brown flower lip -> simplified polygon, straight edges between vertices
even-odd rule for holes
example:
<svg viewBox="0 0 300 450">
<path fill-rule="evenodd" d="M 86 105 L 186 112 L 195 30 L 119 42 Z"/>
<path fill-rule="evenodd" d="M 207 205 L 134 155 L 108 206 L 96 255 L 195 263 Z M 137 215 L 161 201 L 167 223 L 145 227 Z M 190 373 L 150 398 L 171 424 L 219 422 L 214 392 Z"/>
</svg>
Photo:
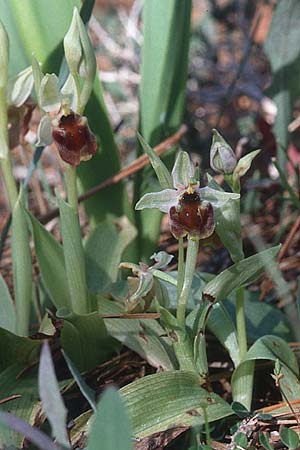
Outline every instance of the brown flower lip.
<svg viewBox="0 0 300 450">
<path fill-rule="evenodd" d="M 54 141 L 58 149 L 60 156 L 64 161 L 72 166 L 76 166 L 80 164 L 80 162 L 89 160 L 97 152 L 97 146 L 96 139 L 89 127 L 86 117 L 82 116 L 71 111 L 68 115 L 62 115 L 59 120 L 53 122 L 52 135 Z"/>
<path fill-rule="evenodd" d="M 195 191 L 186 190 L 180 197 L 177 206 L 172 206 L 169 211 L 169 219 L 171 231 L 175 238 L 179 238 L 188 235 L 192 238 L 204 239 L 212 235 L 215 229 L 213 207 L 209 202 L 202 202 L 199 194 Z"/>
</svg>

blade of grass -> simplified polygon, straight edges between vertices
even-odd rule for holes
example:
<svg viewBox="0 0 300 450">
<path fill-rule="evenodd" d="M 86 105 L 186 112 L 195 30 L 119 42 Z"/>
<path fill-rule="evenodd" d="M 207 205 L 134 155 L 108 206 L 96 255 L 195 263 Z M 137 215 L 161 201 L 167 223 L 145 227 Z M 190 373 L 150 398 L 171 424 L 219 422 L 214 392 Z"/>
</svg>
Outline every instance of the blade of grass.
<svg viewBox="0 0 300 450">
<path fill-rule="evenodd" d="M 184 105 L 189 43 L 191 6 L 191 1 L 171 0 L 145 0 L 143 14 L 144 34 L 144 40 L 142 52 L 142 58 L 140 94 L 140 133 L 148 144 L 152 147 L 156 145 L 175 130 L 181 123 Z M 137 225 L 140 232 L 139 247 L 140 257 L 146 261 L 156 248 L 160 228 L 161 214 L 156 211 L 149 211 L 145 210 L 136 214 Z M 145 193 L 153 189 L 151 172 L 145 171 L 136 178 L 135 189 L 135 202 Z"/>
</svg>

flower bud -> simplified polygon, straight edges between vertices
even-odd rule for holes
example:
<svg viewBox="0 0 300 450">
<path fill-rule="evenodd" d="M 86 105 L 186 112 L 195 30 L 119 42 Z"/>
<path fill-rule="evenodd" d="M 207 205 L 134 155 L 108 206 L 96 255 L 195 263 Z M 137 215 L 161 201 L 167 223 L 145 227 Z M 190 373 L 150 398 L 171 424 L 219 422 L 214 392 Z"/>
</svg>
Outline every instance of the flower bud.
<svg viewBox="0 0 300 450">
<path fill-rule="evenodd" d="M 97 152 L 97 145 L 95 136 L 90 129 L 86 118 L 71 111 L 68 115 L 62 115 L 59 120 L 54 120 L 52 123 L 52 136 L 61 157 L 64 161 L 72 166 L 76 166 L 80 164 L 80 162 L 89 160 Z"/>
<path fill-rule="evenodd" d="M 79 108 L 79 112 L 84 110 L 91 93 L 96 73 L 96 59 L 89 37 L 78 11 L 76 7 L 74 9 L 72 21 L 69 29 L 64 39 L 64 48 L 66 60 L 71 74 L 73 76 L 77 90 Z"/>
<path fill-rule="evenodd" d="M 235 154 L 230 146 L 218 132 L 215 128 L 213 131 L 213 140 L 210 152 L 210 165 L 213 170 L 224 175 L 233 173 L 237 163 L 237 159 Z"/>
</svg>

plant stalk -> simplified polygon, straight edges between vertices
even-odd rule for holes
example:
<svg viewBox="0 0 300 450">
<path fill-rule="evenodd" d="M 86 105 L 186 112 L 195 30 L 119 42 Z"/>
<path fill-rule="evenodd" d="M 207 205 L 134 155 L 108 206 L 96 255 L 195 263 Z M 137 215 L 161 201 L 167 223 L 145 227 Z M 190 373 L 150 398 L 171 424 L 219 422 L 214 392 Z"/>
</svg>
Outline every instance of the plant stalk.
<svg viewBox="0 0 300 450">
<path fill-rule="evenodd" d="M 179 299 L 182 290 L 184 279 L 184 269 L 185 271 L 184 262 L 184 255 L 183 238 L 179 238 L 178 241 L 179 248 L 178 249 L 178 268 L 177 287 L 177 298 Z"/>
<path fill-rule="evenodd" d="M 13 173 L 12 163 L 11 158 L 9 153 L 5 159 L 1 159 L 1 167 L 5 184 L 7 190 L 8 198 L 11 210 L 13 210 L 14 207 L 18 199 L 18 191 L 15 179 L 14 180 Z"/>
<path fill-rule="evenodd" d="M 184 277 L 183 286 L 180 295 L 178 299 L 177 312 L 177 319 L 179 324 L 184 328 L 185 326 L 185 320 L 186 308 L 192 283 L 193 277 L 195 270 L 196 265 L 199 246 L 199 240 L 188 239 L 188 245 L 187 249 L 185 270 Z"/>
<path fill-rule="evenodd" d="M 77 212 L 78 212 L 78 199 L 77 182 L 76 167 L 74 167 L 70 165 L 69 164 L 65 171 L 65 178 L 67 194 L 67 197 L 69 205 Z"/>
</svg>

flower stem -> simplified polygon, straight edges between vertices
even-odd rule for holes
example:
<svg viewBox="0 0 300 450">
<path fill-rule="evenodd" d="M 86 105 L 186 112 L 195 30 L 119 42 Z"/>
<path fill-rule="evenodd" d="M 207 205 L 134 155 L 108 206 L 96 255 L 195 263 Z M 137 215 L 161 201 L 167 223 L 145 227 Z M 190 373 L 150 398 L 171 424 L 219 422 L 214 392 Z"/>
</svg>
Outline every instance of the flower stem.
<svg viewBox="0 0 300 450">
<path fill-rule="evenodd" d="M 247 343 L 246 322 L 245 317 L 244 294 L 244 287 L 240 287 L 237 291 L 236 296 L 236 319 L 237 331 L 239 347 L 240 358 L 242 359 L 245 355 L 247 352 Z"/>
<path fill-rule="evenodd" d="M 177 319 L 180 326 L 185 327 L 185 320 L 186 308 L 188 300 L 194 274 L 196 265 L 199 246 L 199 240 L 188 239 L 188 245 L 187 250 L 185 271 L 183 285 L 180 295 L 178 299 L 177 314 Z"/>
<path fill-rule="evenodd" d="M 17 187 L 16 182 L 13 176 L 13 174 L 12 163 L 11 158 L 9 153 L 6 158 L 2 159 L 1 160 L 1 165 L 3 176 L 5 183 L 6 187 L 11 210 L 13 210 L 15 204 L 16 204 L 18 197 L 18 191 Z"/>
<path fill-rule="evenodd" d="M 183 239 L 182 237 L 178 239 L 179 248 L 178 251 L 178 268 L 177 287 L 177 297 L 179 300 L 182 289 L 184 280 L 184 268 L 185 270 L 184 263 L 184 254 Z"/>
<path fill-rule="evenodd" d="M 69 205 L 77 212 L 78 210 L 78 199 L 77 184 L 76 167 L 74 167 L 70 165 L 67 166 L 65 173 L 65 178 L 67 194 L 67 197 Z"/>
</svg>

